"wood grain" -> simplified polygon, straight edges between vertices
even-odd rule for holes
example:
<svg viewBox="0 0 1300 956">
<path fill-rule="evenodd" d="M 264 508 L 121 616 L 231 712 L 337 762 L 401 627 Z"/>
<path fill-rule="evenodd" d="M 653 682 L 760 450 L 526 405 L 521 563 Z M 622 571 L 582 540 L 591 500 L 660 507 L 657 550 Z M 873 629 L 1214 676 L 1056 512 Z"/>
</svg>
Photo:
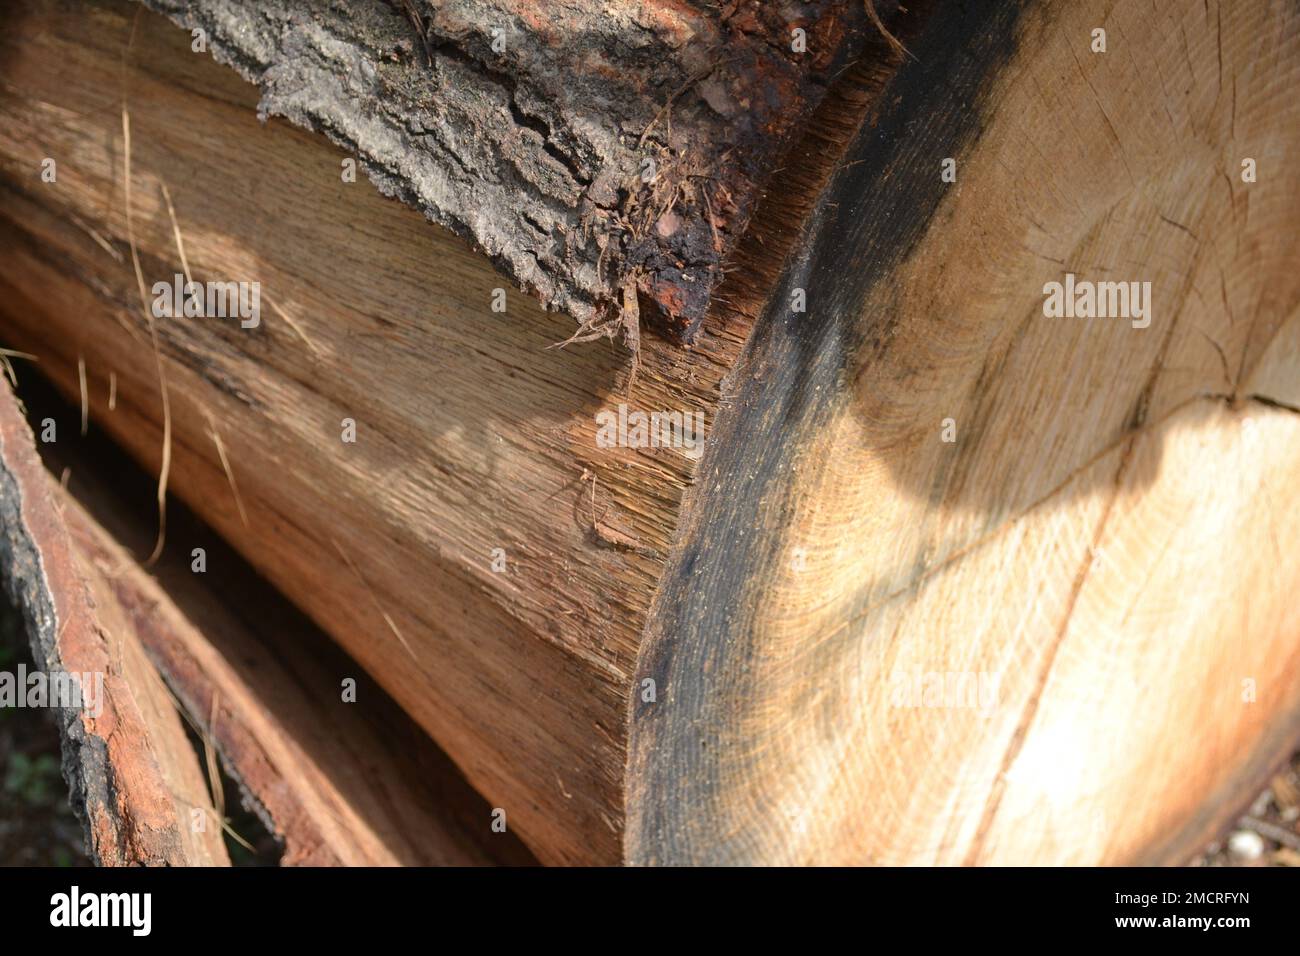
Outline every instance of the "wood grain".
<svg viewBox="0 0 1300 956">
<path fill-rule="evenodd" d="M 1293 599 L 1300 562 L 1284 545 L 1297 531 L 1297 328 L 1300 179 L 1288 163 L 1300 141 L 1294 86 L 1300 69 L 1300 26 L 1293 5 L 1156 4 L 1038 3 L 952 11 L 927 30 L 817 209 L 805 254 L 793 259 L 743 363 L 752 371 L 715 427 L 689 507 L 683 543 L 663 582 L 637 671 L 670 689 L 670 703 L 637 708 L 630 779 L 629 857 L 644 863 L 1175 863 L 1195 853 L 1205 832 L 1226 822 L 1295 740 L 1300 714 L 1300 620 Z M 1069 272 L 1085 279 L 1151 281 L 1153 321 L 1046 318 L 1043 286 Z M 987 680 L 987 698 L 898 693 L 948 675 Z M 790 314 L 790 293 L 806 288 L 808 315 Z M 1246 156 L 1268 171 L 1247 185 L 1240 177 Z M 1090 52 L 1092 29 L 1107 30 L 1107 52 Z M 940 180 L 943 158 L 957 158 L 956 183 Z M 943 442 L 944 419 L 954 420 L 956 442 Z"/>
</svg>

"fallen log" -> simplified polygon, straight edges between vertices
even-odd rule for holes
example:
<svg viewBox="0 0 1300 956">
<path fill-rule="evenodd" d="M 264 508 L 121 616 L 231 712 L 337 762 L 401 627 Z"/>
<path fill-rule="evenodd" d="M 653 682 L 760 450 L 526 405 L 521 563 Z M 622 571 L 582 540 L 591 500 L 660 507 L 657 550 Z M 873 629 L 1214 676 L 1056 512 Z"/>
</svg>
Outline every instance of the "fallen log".
<svg viewBox="0 0 1300 956">
<path fill-rule="evenodd" d="M 1300 522 L 1292 491 L 1300 401 L 1295 221 L 1300 183 L 1282 159 L 1297 146 L 1297 106 L 1277 94 L 1296 78 L 1295 12 L 1251 2 L 1227 20 L 1202 4 L 1164 0 L 1152 11 L 1048 1 L 898 18 L 906 58 L 879 39 L 847 90 L 831 91 L 732 255 L 737 269 L 716 292 L 693 349 L 646 335 L 635 362 L 603 345 L 553 349 L 573 328 L 510 290 L 486 260 L 407 209 L 339 176 L 343 152 L 283 124 L 255 124 L 256 91 L 190 49 L 190 36 L 149 15 L 111 1 L 68 9 L 20 5 L 2 39 L 3 329 L 86 413 L 183 498 L 367 669 L 437 741 L 543 862 L 1093 863 L 1181 861 L 1235 812 L 1296 739 L 1300 708 L 1300 616 L 1289 599 L 1300 565 L 1282 546 Z M 157 317 L 146 292 L 188 273 L 201 282 L 257 280 L 265 311 L 217 318 Z M 703 446 L 683 426 L 699 412 L 706 422 Z M 56 159 L 58 183 L 41 182 L 42 159 Z"/>
<path fill-rule="evenodd" d="M 235 558 L 214 535 L 177 508 L 174 527 L 193 547 L 190 554 L 173 553 L 147 572 L 129 552 L 149 549 L 147 521 L 139 518 L 149 479 L 129 480 L 134 466 L 102 443 L 47 445 L 47 466 L 70 486 L 72 494 L 41 469 L 26 427 L 5 384 L 0 400 L 2 504 L 14 511 L 11 540 L 34 555 L 30 562 L 7 556 L 5 569 L 46 568 L 25 579 L 8 572 L 47 672 L 76 670 L 105 691 L 64 720 L 65 764 L 75 808 L 84 815 L 89 853 L 101 865 L 230 865 L 221 833 L 247 843 L 227 822 L 226 801 L 212 761 L 218 757 L 240 788 L 240 798 L 256 812 L 280 846 L 280 865 L 526 865 L 534 861 L 513 835 L 492 833 L 490 812 L 447 759 L 385 695 Z M 28 414 L 76 421 L 40 388 L 24 392 L 41 403 Z M 203 742 L 207 777 L 181 728 L 178 710 Z M 252 616 L 225 601 L 232 593 L 257 606 Z M 79 632 L 90 629 L 105 647 L 90 653 Z M 194 574 L 195 554 L 213 569 Z"/>
<path fill-rule="evenodd" d="M 229 865 L 217 816 L 175 709 L 116 600 L 107 571 L 78 549 L 64 522 L 64 507 L 55 484 L 39 462 L 31 434 L 5 382 L 0 387 L 0 551 L 7 593 L 23 619 L 40 674 L 21 681 L 16 691 L 24 695 L 41 687 L 43 676 L 51 689 L 29 704 L 53 709 L 64 745 L 63 774 L 70 788 L 72 805 L 86 829 L 88 852 L 104 865 Z M 191 826 L 195 813 L 201 828 Z"/>
</svg>

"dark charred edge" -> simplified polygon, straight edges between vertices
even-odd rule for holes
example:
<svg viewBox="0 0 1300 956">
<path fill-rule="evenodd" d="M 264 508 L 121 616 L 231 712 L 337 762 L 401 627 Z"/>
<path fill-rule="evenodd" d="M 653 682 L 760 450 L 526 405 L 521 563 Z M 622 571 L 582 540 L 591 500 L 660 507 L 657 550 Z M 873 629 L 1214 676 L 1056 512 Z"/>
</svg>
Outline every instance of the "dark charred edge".
<svg viewBox="0 0 1300 956">
<path fill-rule="evenodd" d="M 36 503 L 25 499 L 28 494 L 40 495 L 31 485 L 33 475 L 45 476 L 37 462 L 31 430 L 18 414 L 6 383 L 0 386 L 0 560 L 7 594 L 19 612 L 36 665 L 49 674 L 65 669 L 58 640 L 66 623 L 59 620 L 54 593 L 56 585 L 51 582 L 39 540 L 43 529 L 33 530 L 28 521 L 31 507 L 53 510 L 53 502 Z M 85 730 L 78 709 L 57 707 L 55 715 L 61 738 L 61 770 L 69 791 L 69 802 L 85 833 L 87 854 L 98 865 L 170 865 L 184 860 L 179 832 L 155 832 L 146 846 L 132 836 L 129 822 L 122 818 L 105 740 Z M 61 558 L 71 562 L 70 553 Z"/>
<path fill-rule="evenodd" d="M 532 0 L 375 0 L 347 5 L 309 5 L 293 0 L 139 0 L 188 30 L 203 29 L 212 55 L 261 88 L 260 117 L 283 116 L 352 152 L 382 194 L 400 199 L 471 243 L 547 308 L 569 313 L 584 332 L 622 333 L 620 304 L 631 287 L 657 308 L 656 328 L 682 344 L 693 340 L 764 186 L 835 77 L 859 52 L 870 28 L 862 0 L 812 0 L 788 23 L 776 6 L 679 2 L 650 4 L 646 17 L 677 17 L 702 26 L 709 35 L 673 46 L 674 37 L 639 24 L 605 22 L 610 9 L 593 3 L 587 29 L 569 49 L 528 32 Z M 515 31 L 525 52 L 503 57 L 492 53 L 486 27 L 499 21 Z M 641 162 L 648 154 L 672 169 L 651 185 L 640 182 Z M 792 57 L 789 30 L 807 28 L 809 53 Z M 668 197 L 677 197 L 670 232 L 657 228 Z M 590 56 L 619 70 L 583 70 Z M 892 0 L 876 4 L 885 16 L 898 7 Z M 713 105 L 733 99 L 728 117 Z M 660 114 L 672 102 L 671 124 Z"/>
<path fill-rule="evenodd" d="M 728 794 L 720 777 L 721 755 L 734 744 L 735 718 L 753 701 L 745 663 L 762 650 L 754 645 L 751 596 L 760 592 L 778 557 L 770 545 L 796 484 L 790 468 L 805 440 L 827 422 L 844 393 L 846 372 L 854 356 L 879 345 L 891 332 L 885 314 L 860 327 L 859 318 L 868 295 L 908 256 L 927 230 L 947 191 L 937 174 L 938 157 L 961 156 L 981 135 L 980 94 L 1016 53 L 1016 29 L 1028 0 L 1013 3 L 944 5 L 929 17 L 917 38 L 902 37 L 914 55 L 899 69 L 815 207 L 742 359 L 735 401 L 720 414 L 687 509 L 688 516 L 663 578 L 643 639 L 634 681 L 655 680 L 658 703 L 632 698 L 626 859 L 632 864 L 751 864 L 769 862 L 755 837 L 766 821 L 755 817 L 743 831 L 721 826 Z M 809 291 L 809 312 L 801 316 L 789 312 L 792 289 Z"/>
</svg>

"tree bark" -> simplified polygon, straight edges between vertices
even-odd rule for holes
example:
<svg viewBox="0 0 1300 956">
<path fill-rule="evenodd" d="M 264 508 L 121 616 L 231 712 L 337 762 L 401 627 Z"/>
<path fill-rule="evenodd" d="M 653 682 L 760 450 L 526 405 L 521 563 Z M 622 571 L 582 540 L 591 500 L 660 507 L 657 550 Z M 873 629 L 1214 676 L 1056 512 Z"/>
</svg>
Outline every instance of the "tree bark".
<svg viewBox="0 0 1300 956">
<path fill-rule="evenodd" d="M 382 192 L 413 204 L 434 221 L 475 242 L 503 270 L 547 305 L 577 318 L 581 333 L 621 334 L 636 317 L 624 308 L 625 289 L 637 289 L 670 334 L 687 342 L 697 335 L 711 296 L 769 176 L 825 93 L 826 83 L 863 51 L 867 21 L 861 0 L 816 0 L 788 9 L 766 4 L 656 2 L 616 5 L 588 0 L 556 6 L 541 16 L 532 0 L 374 0 L 307 10 L 293 0 L 269 0 L 253 7 L 229 0 L 150 0 L 147 5 L 203 36 L 217 57 L 260 86 L 259 116 L 275 115 L 325 134 L 359 160 Z"/>
<path fill-rule="evenodd" d="M 85 827 L 88 853 L 100 865 L 229 865 L 216 816 L 195 757 L 162 682 L 128 624 L 129 617 L 113 596 L 111 571 L 81 551 L 67 529 L 58 487 L 44 470 L 34 448 L 32 435 L 5 381 L 0 386 L 0 559 L 6 588 L 25 625 L 35 662 L 48 685 L 72 677 L 77 691 L 26 702 L 30 706 L 53 706 L 63 744 L 63 775 L 70 789 L 72 807 Z M 195 812 L 205 821 L 198 830 L 191 825 Z M 26 682 L 16 690 L 26 697 L 32 685 Z"/>
</svg>

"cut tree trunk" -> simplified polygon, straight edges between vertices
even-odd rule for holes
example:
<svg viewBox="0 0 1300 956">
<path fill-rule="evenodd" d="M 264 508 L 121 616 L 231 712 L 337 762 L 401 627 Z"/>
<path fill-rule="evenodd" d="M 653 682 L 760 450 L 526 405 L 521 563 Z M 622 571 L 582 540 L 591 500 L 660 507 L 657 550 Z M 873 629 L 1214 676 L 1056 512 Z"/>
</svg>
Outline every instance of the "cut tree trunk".
<svg viewBox="0 0 1300 956">
<path fill-rule="evenodd" d="M 37 354 L 42 372 L 156 475 L 168 447 L 168 485 L 392 693 L 544 863 L 1054 863 L 1179 862 L 1237 811 L 1300 731 L 1300 557 L 1284 546 L 1300 531 L 1294 476 L 1300 454 L 1299 177 L 1286 163 L 1300 145 L 1300 13 L 1259 0 L 1233 7 L 1163 0 L 1152 9 L 1055 1 L 914 10 L 891 21 L 911 55 L 871 39 L 777 170 L 690 350 L 647 334 L 636 357 L 603 342 L 549 348 L 572 334 L 573 320 L 544 313 L 459 239 L 339 172 L 346 155 L 314 135 L 254 117 L 259 94 L 161 18 L 107 2 L 16 5 L 0 42 L 0 159 L 3 344 Z M 131 258 L 133 237 L 146 292 L 189 268 L 195 281 L 259 281 L 262 319 L 147 319 Z M 704 413 L 705 447 L 602 447 L 597 430 L 623 403 L 630 411 Z M 1108 319 L 1046 314 L 1048 283 L 1150 282 L 1142 313 Z M 41 181 L 44 158 L 57 161 L 57 182 Z"/>
</svg>

